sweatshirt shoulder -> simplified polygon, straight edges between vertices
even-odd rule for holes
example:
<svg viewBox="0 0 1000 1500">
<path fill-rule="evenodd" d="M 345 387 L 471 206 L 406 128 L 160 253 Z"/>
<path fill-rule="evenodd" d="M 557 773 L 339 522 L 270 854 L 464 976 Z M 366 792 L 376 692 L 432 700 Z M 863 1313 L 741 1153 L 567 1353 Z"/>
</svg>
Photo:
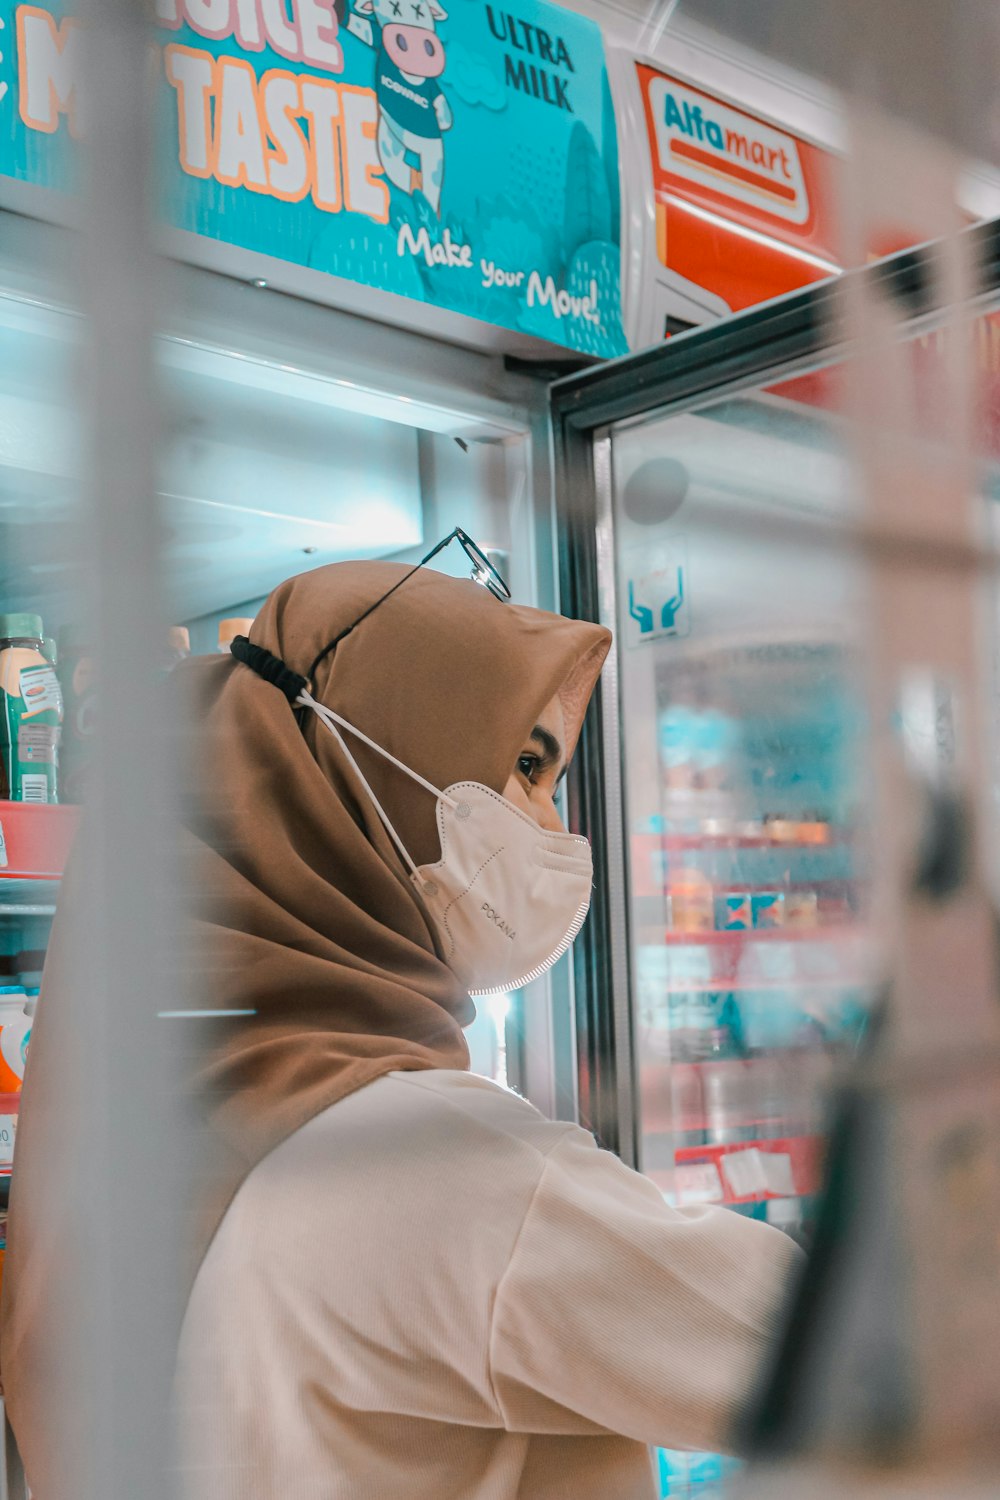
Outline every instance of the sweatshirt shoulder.
<svg viewBox="0 0 1000 1500">
<path fill-rule="evenodd" d="M 536 1107 L 512 1090 L 481 1075 L 453 1070 L 435 1069 L 391 1074 L 379 1082 L 396 1092 L 406 1091 L 406 1097 L 422 1099 L 428 1108 L 456 1112 L 465 1117 L 469 1126 L 476 1126 L 521 1143 L 539 1156 L 548 1157 L 569 1136 L 584 1135 L 576 1125 L 547 1120 Z"/>
</svg>

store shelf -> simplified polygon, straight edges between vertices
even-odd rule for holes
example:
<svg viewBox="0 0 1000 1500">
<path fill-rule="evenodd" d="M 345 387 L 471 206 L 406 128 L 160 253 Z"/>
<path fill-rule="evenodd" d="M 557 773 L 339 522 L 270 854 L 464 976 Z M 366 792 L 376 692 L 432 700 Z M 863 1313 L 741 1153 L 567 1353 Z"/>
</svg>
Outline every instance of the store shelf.
<svg viewBox="0 0 1000 1500">
<path fill-rule="evenodd" d="M 5 878 L 5 872 L 0 872 L 0 921 L 34 918 L 47 918 L 55 914 L 59 881 L 46 879 Z"/>
<path fill-rule="evenodd" d="M 856 889 L 856 880 L 847 876 L 834 876 L 803 879 L 794 879 L 785 871 L 780 879 L 760 880 L 719 880 L 712 882 L 719 887 L 719 894 L 730 894 L 779 893 L 813 891 L 839 895 Z M 639 898 L 648 904 L 655 898 L 661 902 L 672 893 L 669 885 L 664 884 L 651 891 L 647 891 Z"/>
<path fill-rule="evenodd" d="M 874 944 L 871 928 L 861 922 L 814 928 L 783 928 L 726 932 L 679 933 L 656 926 L 640 929 L 637 962 L 641 1011 L 648 1024 L 669 1024 L 666 1012 L 658 1022 L 656 1008 L 672 994 L 723 990 L 867 989 L 873 980 Z"/>
<path fill-rule="evenodd" d="M 80 809 L 73 806 L 36 806 L 0 801 L 0 904 L 25 901 L 28 887 L 51 885 L 62 877 L 79 821 Z M 46 899 L 36 891 L 35 899 Z"/>
<path fill-rule="evenodd" d="M 674 881 L 686 884 L 692 871 L 709 881 L 716 895 L 757 890 L 834 892 L 856 887 L 858 872 L 853 840 L 846 834 L 832 835 L 827 842 L 793 842 L 762 837 L 715 835 L 633 835 L 630 842 L 630 879 L 633 898 L 662 900 Z"/>
<path fill-rule="evenodd" d="M 763 944 L 783 943 L 788 944 L 827 942 L 834 943 L 856 938 L 860 930 L 857 924 L 839 923 L 826 926 L 804 927 L 783 926 L 763 929 L 741 929 L 722 931 L 682 931 L 668 930 L 662 933 L 660 941 L 667 946 L 708 946 L 739 950 Z"/>
<path fill-rule="evenodd" d="M 823 838 L 786 839 L 763 834 L 750 836 L 737 834 L 632 834 L 633 853 L 641 855 L 656 851 L 737 850 L 815 850 L 847 845 L 851 842 L 853 836 L 847 832 L 830 829 Z"/>
<path fill-rule="evenodd" d="M 723 976 L 710 977 L 706 979 L 679 979 L 675 981 L 666 980 L 658 987 L 662 996 L 701 994 L 714 994 L 723 989 L 737 996 L 743 992 L 786 992 L 790 995 L 800 995 L 806 985 L 810 992 L 838 994 L 846 990 L 863 990 L 872 984 L 871 975 L 858 970 L 830 975 L 811 976 L 807 978 L 793 977 L 766 977 L 734 978 Z M 645 1023 L 650 1030 L 659 1029 L 641 1021 L 636 1024 L 641 1028 Z"/>
</svg>

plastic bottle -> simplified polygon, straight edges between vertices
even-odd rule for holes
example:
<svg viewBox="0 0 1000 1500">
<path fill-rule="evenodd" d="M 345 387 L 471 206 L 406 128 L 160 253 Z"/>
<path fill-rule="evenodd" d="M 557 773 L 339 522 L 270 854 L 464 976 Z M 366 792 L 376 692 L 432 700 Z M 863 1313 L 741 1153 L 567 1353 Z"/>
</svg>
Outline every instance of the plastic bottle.
<svg viewBox="0 0 1000 1500">
<path fill-rule="evenodd" d="M 709 1037 L 709 1055 L 701 1066 L 706 1122 L 706 1139 L 709 1144 L 722 1145 L 746 1140 L 752 1132 L 748 1129 L 749 1109 L 747 1070 L 728 1026 L 716 1026 L 712 1030 Z"/>
<path fill-rule="evenodd" d="M 44 630 L 40 616 L 28 613 L 0 614 L 0 798 L 39 805 L 58 802 L 58 756 L 63 718 L 63 699 L 56 672 L 43 653 Z"/>
<path fill-rule="evenodd" d="M 702 788 L 719 789 L 732 780 L 739 745 L 737 725 L 726 715 L 711 707 L 706 707 L 692 715 L 690 730 L 697 781 Z"/>
<path fill-rule="evenodd" d="M 0 1093 L 19 1093 L 22 1086 L 32 1022 L 25 1012 L 25 990 L 19 986 L 0 986 Z"/>
<path fill-rule="evenodd" d="M 217 651 L 222 654 L 230 654 L 232 640 L 237 636 L 249 634 L 254 622 L 254 617 L 233 617 L 224 619 L 219 622 Z"/>
<path fill-rule="evenodd" d="M 658 716 L 657 725 L 658 744 L 664 788 L 669 792 L 689 790 L 693 787 L 695 774 L 692 711 L 688 705 L 682 702 L 675 702 L 662 709 Z"/>
</svg>

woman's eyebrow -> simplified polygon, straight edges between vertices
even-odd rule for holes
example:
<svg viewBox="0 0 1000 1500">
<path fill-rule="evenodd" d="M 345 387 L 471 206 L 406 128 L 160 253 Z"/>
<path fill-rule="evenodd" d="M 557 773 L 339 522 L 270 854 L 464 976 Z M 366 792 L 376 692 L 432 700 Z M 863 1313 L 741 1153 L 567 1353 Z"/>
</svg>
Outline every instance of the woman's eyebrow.
<svg viewBox="0 0 1000 1500">
<path fill-rule="evenodd" d="M 542 748 L 545 762 L 549 765 L 557 766 L 562 764 L 564 753 L 563 748 L 558 739 L 542 725 L 536 724 L 530 733 L 530 739 L 538 743 Z"/>
</svg>

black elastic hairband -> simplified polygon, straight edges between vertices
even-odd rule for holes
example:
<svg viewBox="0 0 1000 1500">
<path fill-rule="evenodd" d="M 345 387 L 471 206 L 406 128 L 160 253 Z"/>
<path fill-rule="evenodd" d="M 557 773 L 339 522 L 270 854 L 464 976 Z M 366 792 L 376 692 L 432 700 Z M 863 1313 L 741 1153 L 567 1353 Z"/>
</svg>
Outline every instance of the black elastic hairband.
<svg viewBox="0 0 1000 1500">
<path fill-rule="evenodd" d="M 279 689 L 293 706 L 309 685 L 307 678 L 291 669 L 280 659 L 264 648 L 251 643 L 247 637 L 240 635 L 232 640 L 230 650 L 236 659 L 249 667 L 262 678 Z"/>
</svg>

